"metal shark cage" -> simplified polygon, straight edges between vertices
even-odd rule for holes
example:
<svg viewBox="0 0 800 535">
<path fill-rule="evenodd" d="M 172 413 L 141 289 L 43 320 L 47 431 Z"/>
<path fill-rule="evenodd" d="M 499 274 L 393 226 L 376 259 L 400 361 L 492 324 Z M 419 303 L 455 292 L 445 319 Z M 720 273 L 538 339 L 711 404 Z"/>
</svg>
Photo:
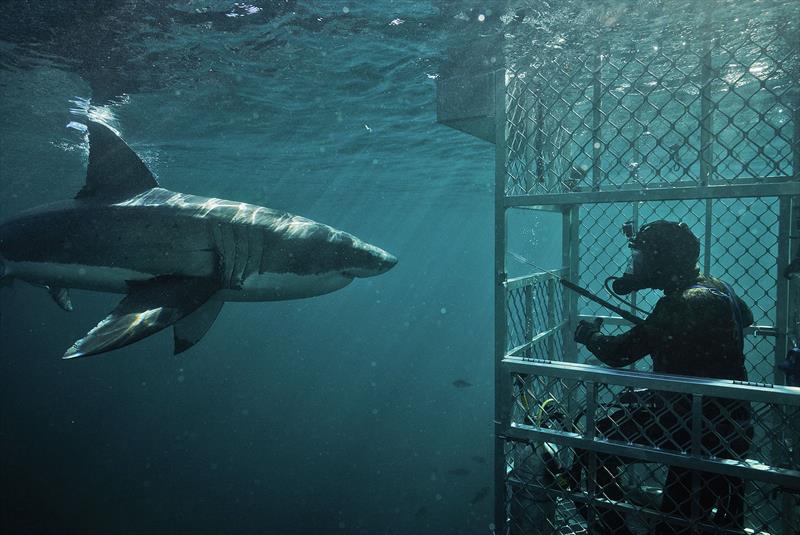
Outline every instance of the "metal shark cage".
<svg viewBox="0 0 800 535">
<path fill-rule="evenodd" d="M 495 532 L 505 534 L 579 534 L 609 511 L 619 513 L 632 533 L 655 533 L 657 524 L 666 522 L 674 533 L 751 533 L 791 535 L 800 532 L 800 389 L 789 386 L 781 365 L 800 334 L 800 283 L 783 277 L 783 269 L 797 256 L 800 233 L 800 66 L 797 5 L 762 14 L 756 22 L 730 12 L 738 3 L 689 15 L 681 32 L 670 26 L 645 43 L 601 35 L 588 46 L 534 59 L 506 50 L 504 70 L 457 74 L 439 82 L 437 111 L 440 122 L 496 143 L 495 297 L 496 425 Z M 630 324 L 560 286 L 560 277 L 602 294 L 604 278 L 623 272 L 626 241 L 619 228 L 628 220 L 638 226 L 654 219 L 684 220 L 701 240 L 702 271 L 727 280 L 754 311 L 755 325 L 746 329 L 745 354 L 750 383 L 656 374 L 647 371 L 647 359 L 628 369 L 601 367 L 572 340 L 577 321 L 604 317 L 604 333 L 623 332 Z M 561 268 L 507 277 L 508 235 L 518 231 L 509 223 L 512 212 L 559 221 L 561 258 L 549 259 Z M 666 436 L 681 434 L 687 438 L 679 447 L 621 437 L 601 421 L 623 425 L 641 403 L 651 403 L 663 417 L 654 421 Z M 620 481 L 622 497 L 604 492 L 594 475 L 610 457 L 627 459 Z M 682 468 L 685 501 L 667 514 L 659 508 L 668 471 Z M 744 424 L 728 410 L 733 402 L 750 406 L 750 421 Z M 639 307 L 652 308 L 658 295 L 641 291 L 633 299 Z M 702 497 L 707 488 L 715 489 L 713 503 Z M 688 402 L 685 418 L 674 405 Z M 650 398 L 637 396 L 644 387 Z"/>
</svg>

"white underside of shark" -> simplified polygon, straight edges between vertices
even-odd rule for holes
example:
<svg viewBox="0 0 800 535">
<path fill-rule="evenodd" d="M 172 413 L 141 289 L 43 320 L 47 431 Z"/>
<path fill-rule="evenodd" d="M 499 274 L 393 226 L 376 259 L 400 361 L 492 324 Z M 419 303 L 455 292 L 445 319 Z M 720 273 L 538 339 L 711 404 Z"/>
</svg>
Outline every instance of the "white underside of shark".
<svg viewBox="0 0 800 535">
<path fill-rule="evenodd" d="M 6 275 L 17 276 L 31 283 L 62 288 L 75 288 L 98 291 L 125 294 L 129 291 L 131 282 L 144 282 L 158 275 L 121 268 L 75 264 L 64 264 L 41 262 L 6 262 Z M 236 301 L 245 302 L 296 299 L 325 294 L 343 288 L 353 281 L 339 274 L 298 275 L 291 273 L 265 273 L 251 276 L 243 279 L 241 287 L 236 289 L 220 289 L 211 297 L 224 301 Z"/>
</svg>

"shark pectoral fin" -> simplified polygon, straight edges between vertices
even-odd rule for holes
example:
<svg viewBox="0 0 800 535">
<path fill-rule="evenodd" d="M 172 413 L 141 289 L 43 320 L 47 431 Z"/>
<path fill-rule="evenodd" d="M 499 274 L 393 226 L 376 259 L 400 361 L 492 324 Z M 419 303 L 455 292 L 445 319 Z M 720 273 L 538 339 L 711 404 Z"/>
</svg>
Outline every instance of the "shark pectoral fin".
<svg viewBox="0 0 800 535">
<path fill-rule="evenodd" d="M 175 323 L 173 326 L 174 340 L 174 354 L 179 354 L 196 344 L 205 334 L 209 329 L 217 317 L 225 301 L 214 299 L 209 299 L 193 312 Z"/>
<path fill-rule="evenodd" d="M 70 312 L 74 310 L 70 297 L 69 290 L 65 288 L 53 287 L 47 287 L 48 292 L 53 299 L 58 305 L 61 308 L 66 311 Z"/>
<path fill-rule="evenodd" d="M 123 200 L 147 190 L 159 187 L 158 183 L 144 163 L 136 154 L 119 136 L 115 131 L 103 124 L 93 121 L 88 121 L 88 128 L 90 152 L 85 185 L 76 196 L 77 199 L 98 198 L 108 201 Z"/>
<path fill-rule="evenodd" d="M 153 334 L 169 326 L 198 309 L 219 289 L 218 284 L 215 280 L 189 277 L 166 276 L 152 279 L 144 282 L 131 284 L 128 294 L 109 315 L 67 351 L 63 358 L 67 359 L 97 354 L 123 347 Z"/>
</svg>

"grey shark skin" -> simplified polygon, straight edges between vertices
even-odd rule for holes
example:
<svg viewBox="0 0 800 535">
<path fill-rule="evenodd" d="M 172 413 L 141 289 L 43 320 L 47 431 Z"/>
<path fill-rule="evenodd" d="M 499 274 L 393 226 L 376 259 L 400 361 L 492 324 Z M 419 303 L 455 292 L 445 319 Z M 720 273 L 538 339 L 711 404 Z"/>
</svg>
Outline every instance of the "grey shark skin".
<svg viewBox="0 0 800 535">
<path fill-rule="evenodd" d="M 37 207 L 0 224 L 0 279 L 15 278 L 46 287 L 62 308 L 72 309 L 67 289 L 74 288 L 127 294 L 110 314 L 65 353 L 64 358 L 94 355 L 122 347 L 173 325 L 176 354 L 194 345 L 209 329 L 225 301 L 264 301 L 293 299 L 321 295 L 345 287 L 355 278 L 381 275 L 396 264 L 396 257 L 347 233 L 308 219 L 255 205 L 173 192 L 160 187 L 145 165 L 114 131 L 101 123 L 88 122 L 90 153 L 85 186 L 75 199 Z"/>
</svg>

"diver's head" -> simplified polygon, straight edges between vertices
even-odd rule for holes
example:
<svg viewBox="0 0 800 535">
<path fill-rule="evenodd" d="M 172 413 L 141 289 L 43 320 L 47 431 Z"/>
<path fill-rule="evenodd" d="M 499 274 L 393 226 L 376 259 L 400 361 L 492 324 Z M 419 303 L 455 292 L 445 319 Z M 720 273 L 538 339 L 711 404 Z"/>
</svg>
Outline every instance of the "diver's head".
<svg viewBox="0 0 800 535">
<path fill-rule="evenodd" d="M 627 224 L 623 229 L 628 237 L 631 256 L 628 268 L 622 277 L 614 280 L 613 291 L 621 296 L 644 288 L 667 289 L 678 287 L 698 276 L 699 272 L 697 266 L 700 248 L 699 241 L 686 224 L 663 220 L 659 220 L 644 225 L 635 235 Z"/>
</svg>

